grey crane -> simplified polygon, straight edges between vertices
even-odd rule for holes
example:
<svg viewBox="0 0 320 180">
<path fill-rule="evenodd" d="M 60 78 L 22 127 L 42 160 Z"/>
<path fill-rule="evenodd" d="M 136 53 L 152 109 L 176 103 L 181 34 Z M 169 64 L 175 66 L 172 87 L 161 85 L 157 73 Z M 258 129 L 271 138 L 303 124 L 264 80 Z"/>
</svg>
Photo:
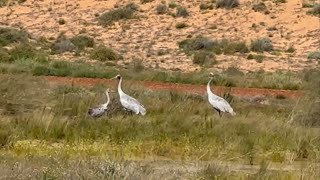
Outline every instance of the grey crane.
<svg viewBox="0 0 320 180">
<path fill-rule="evenodd" d="M 233 116 L 236 115 L 236 114 L 233 109 L 227 101 L 221 97 L 218 96 L 211 92 L 210 84 L 214 77 L 214 74 L 212 73 L 210 73 L 210 79 L 207 85 L 207 89 L 208 99 L 209 102 L 212 106 L 218 113 L 220 117 L 222 116 L 221 112 L 224 112 L 229 113 Z"/>
<path fill-rule="evenodd" d="M 89 108 L 88 113 L 91 117 L 97 118 L 100 117 L 107 111 L 109 103 L 110 103 L 110 99 L 109 94 L 110 90 L 108 88 L 105 92 L 105 94 L 107 98 L 107 102 L 105 103 L 92 108 Z"/>
<path fill-rule="evenodd" d="M 146 110 L 144 106 L 134 98 L 128 95 L 123 92 L 121 86 L 122 82 L 122 78 L 120 74 L 111 79 L 116 79 L 116 77 L 119 81 L 118 86 L 118 91 L 120 99 L 120 102 L 124 109 L 132 113 L 132 112 L 138 115 L 139 114 L 141 114 L 143 117 L 146 113 Z"/>
</svg>

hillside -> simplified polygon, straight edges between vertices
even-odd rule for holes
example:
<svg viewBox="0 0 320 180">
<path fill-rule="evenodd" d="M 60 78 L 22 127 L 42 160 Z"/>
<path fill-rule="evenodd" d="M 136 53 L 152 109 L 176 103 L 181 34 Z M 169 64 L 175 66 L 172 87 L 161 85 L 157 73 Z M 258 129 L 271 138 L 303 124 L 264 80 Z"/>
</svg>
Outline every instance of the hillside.
<svg viewBox="0 0 320 180">
<path fill-rule="evenodd" d="M 36 1 L 28 0 L 20 4 L 14 3 L 10 6 L 11 10 L 4 6 L 0 8 L 0 19 L 1 25 L 12 27 L 22 28 L 32 34 L 34 38 L 44 37 L 53 42 L 62 31 L 70 38 L 81 33 L 94 37 L 96 42 L 112 48 L 121 54 L 124 58 L 116 63 L 125 65 L 136 59 L 141 60 L 146 67 L 156 67 L 173 70 L 190 71 L 200 70 L 200 65 L 192 63 L 192 58 L 179 48 L 178 42 L 200 35 L 215 40 L 227 39 L 233 41 L 245 42 L 249 46 L 252 40 L 267 37 L 272 41 L 275 51 L 260 53 L 263 57 L 262 61 L 248 60 L 247 56 L 254 53 L 236 53 L 229 55 L 220 54 L 216 56 L 217 63 L 209 66 L 220 69 L 225 69 L 231 66 L 244 71 L 255 71 L 260 70 L 269 71 L 282 70 L 297 71 L 307 67 L 317 66 L 317 60 L 307 60 L 308 54 L 320 48 L 320 24 L 319 17 L 307 13 L 311 8 L 304 8 L 301 0 L 289 0 L 284 3 L 278 3 L 274 1 L 263 1 L 267 9 L 262 12 L 256 12 L 251 8 L 259 1 L 241 0 L 239 7 L 229 9 L 215 8 L 216 4 L 207 3 L 215 7 L 201 10 L 200 6 L 205 1 L 174 1 L 177 5 L 185 7 L 190 15 L 186 17 L 174 17 L 177 7 L 168 8 L 164 14 L 157 14 L 156 8 L 162 1 L 156 0 L 145 3 L 138 1 L 130 1 L 139 6 L 139 10 L 135 13 L 135 18 L 117 21 L 111 25 L 105 26 L 99 25 L 98 20 L 99 15 L 116 8 L 125 6 L 129 1 L 110 0 L 106 1 L 92 0 L 84 0 L 54 1 L 50 0 Z M 80 59 L 71 52 L 60 55 L 52 55 L 53 58 L 71 61 Z M 188 26 L 184 28 L 176 28 L 176 24 L 183 22 Z M 91 62 L 90 56 L 85 55 L 80 58 Z M 290 47 L 294 49 L 294 52 L 286 52 Z M 65 23 L 58 23 L 59 19 L 63 19 Z M 166 5 L 173 2 L 166 1 Z"/>
</svg>

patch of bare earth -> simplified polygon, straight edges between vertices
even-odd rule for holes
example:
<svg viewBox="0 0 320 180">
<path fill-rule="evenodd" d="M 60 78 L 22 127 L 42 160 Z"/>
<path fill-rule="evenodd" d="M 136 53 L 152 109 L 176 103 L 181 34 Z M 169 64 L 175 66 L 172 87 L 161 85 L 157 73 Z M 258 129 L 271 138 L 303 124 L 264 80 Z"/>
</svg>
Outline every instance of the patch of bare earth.
<svg viewBox="0 0 320 180">
<path fill-rule="evenodd" d="M 92 36 L 99 42 L 111 47 L 123 54 L 124 60 L 117 62 L 122 65 L 136 59 L 141 59 L 146 66 L 186 71 L 194 71 L 200 68 L 192 63 L 192 59 L 179 49 L 177 42 L 186 39 L 188 35 L 203 35 L 215 39 L 220 39 L 224 38 L 245 41 L 248 45 L 252 40 L 262 37 L 269 37 L 275 46 L 282 53 L 271 54 L 266 52 L 262 64 L 252 60 L 247 60 L 245 55 L 238 54 L 231 56 L 217 55 L 218 64 L 213 67 L 224 69 L 233 66 L 245 71 L 263 70 L 268 71 L 283 70 L 298 71 L 304 68 L 317 66 L 316 62 L 306 60 L 308 52 L 315 51 L 320 45 L 320 22 L 318 17 L 306 14 L 307 9 L 302 7 L 302 0 L 290 0 L 285 3 L 276 4 L 272 1 L 264 1 L 269 11 L 267 14 L 252 10 L 253 0 L 243 0 L 238 8 L 229 10 L 223 9 L 217 9 L 201 11 L 199 7 L 201 1 L 184 1 L 180 0 L 174 1 L 188 9 L 190 16 L 183 18 L 175 18 L 168 14 L 158 15 L 155 11 L 156 6 L 162 2 L 157 0 L 142 5 L 140 1 L 130 1 L 139 5 L 138 19 L 133 19 L 117 22 L 113 26 L 103 27 L 98 25 L 95 15 L 129 3 L 129 1 L 111 0 L 106 1 L 92 0 L 77 0 L 59 1 L 49 0 L 37 1 L 27 0 L 26 2 L 11 7 L 12 11 L 9 15 L 6 7 L 0 8 L 0 20 L 2 24 L 25 29 L 36 37 L 56 38 L 60 32 L 66 32 L 66 36 L 74 36 L 83 31 Z M 182 29 L 175 29 L 176 22 L 185 22 L 190 26 Z M 291 45 L 297 50 L 293 54 L 285 52 Z M 75 56 L 60 56 L 67 60 L 79 59 Z M 58 18 L 62 18 L 67 22 L 63 25 L 59 25 Z M 161 50 L 168 53 L 161 56 L 157 53 Z M 268 30 L 269 27 L 275 27 L 272 31 Z"/>
</svg>

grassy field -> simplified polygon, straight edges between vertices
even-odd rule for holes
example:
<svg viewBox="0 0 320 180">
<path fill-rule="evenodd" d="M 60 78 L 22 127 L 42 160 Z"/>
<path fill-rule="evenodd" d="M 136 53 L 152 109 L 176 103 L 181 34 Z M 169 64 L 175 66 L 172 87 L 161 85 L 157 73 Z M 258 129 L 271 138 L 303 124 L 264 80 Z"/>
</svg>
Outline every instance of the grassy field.
<svg viewBox="0 0 320 180">
<path fill-rule="evenodd" d="M 112 105 L 108 114 L 99 119 L 93 119 L 87 116 L 88 108 L 103 102 L 103 92 L 105 88 L 116 89 L 105 84 L 89 88 L 74 86 L 55 86 L 47 84 L 41 77 L 34 77 L 26 75 L 7 75 L 1 77 L 0 86 L 1 97 L 0 102 L 1 119 L 0 124 L 0 155 L 2 176 L 15 179 L 12 173 L 12 169 L 20 173 L 20 180 L 27 176 L 48 179 L 78 178 L 83 177 L 84 179 L 109 178 L 121 179 L 134 177 L 148 179 L 157 179 L 156 173 L 160 173 L 162 178 L 237 179 L 294 179 L 318 177 L 320 172 L 316 169 L 320 156 L 319 112 L 319 87 L 318 72 L 310 72 L 305 81 L 310 83 L 303 86 L 311 93 L 297 102 L 286 99 L 270 99 L 270 105 L 252 104 L 243 100 L 233 98 L 231 103 L 237 113 L 234 118 L 226 115 L 221 118 L 211 109 L 204 97 L 175 92 L 155 91 L 147 90 L 136 84 L 124 84 L 123 90 L 140 100 L 146 107 L 148 112 L 145 117 L 128 115 L 121 110 L 116 93 L 111 93 Z M 232 171 L 235 167 L 227 168 L 215 163 L 215 161 L 229 162 L 244 165 L 262 165 L 255 171 Z M 267 168 L 280 163 L 280 167 L 287 165 L 295 165 L 299 167 L 287 171 L 271 170 Z M 161 161 L 170 161 L 166 164 L 177 168 L 168 174 L 168 169 L 162 168 L 156 172 L 157 167 L 161 167 Z M 190 167 L 193 171 L 179 171 L 186 165 L 174 164 L 178 162 L 189 162 L 197 165 Z"/>
</svg>

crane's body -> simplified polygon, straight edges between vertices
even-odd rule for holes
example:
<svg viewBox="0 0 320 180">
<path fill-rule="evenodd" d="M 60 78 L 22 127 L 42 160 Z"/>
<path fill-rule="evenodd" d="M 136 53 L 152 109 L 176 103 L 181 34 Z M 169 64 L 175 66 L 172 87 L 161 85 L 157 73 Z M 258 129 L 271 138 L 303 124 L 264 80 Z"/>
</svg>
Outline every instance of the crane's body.
<svg viewBox="0 0 320 180">
<path fill-rule="evenodd" d="M 221 112 L 229 113 L 233 116 L 236 115 L 236 114 L 233 109 L 227 101 L 221 97 L 218 96 L 213 93 L 212 92 L 210 86 L 211 80 L 212 82 L 213 77 L 211 77 L 207 85 L 207 89 L 208 99 L 209 102 L 212 106 L 219 114 L 220 118 L 222 116 Z M 211 76 L 213 76 L 213 75 L 214 74 L 210 73 Z"/>
<path fill-rule="evenodd" d="M 100 117 L 107 111 L 110 100 L 109 93 L 109 89 L 108 88 L 106 92 L 105 93 L 105 94 L 107 98 L 107 102 L 98 106 L 94 107 L 95 108 L 90 108 L 88 111 L 88 113 L 90 116 L 95 118 Z"/>
<path fill-rule="evenodd" d="M 122 81 L 122 77 L 119 75 L 118 74 L 115 78 L 119 79 L 118 87 L 118 91 L 120 99 L 120 102 L 123 107 L 128 111 L 132 112 L 136 114 L 141 114 L 143 117 L 146 113 L 146 109 L 145 108 L 139 101 L 132 97 L 128 95 L 123 92 L 121 87 Z"/>
</svg>

